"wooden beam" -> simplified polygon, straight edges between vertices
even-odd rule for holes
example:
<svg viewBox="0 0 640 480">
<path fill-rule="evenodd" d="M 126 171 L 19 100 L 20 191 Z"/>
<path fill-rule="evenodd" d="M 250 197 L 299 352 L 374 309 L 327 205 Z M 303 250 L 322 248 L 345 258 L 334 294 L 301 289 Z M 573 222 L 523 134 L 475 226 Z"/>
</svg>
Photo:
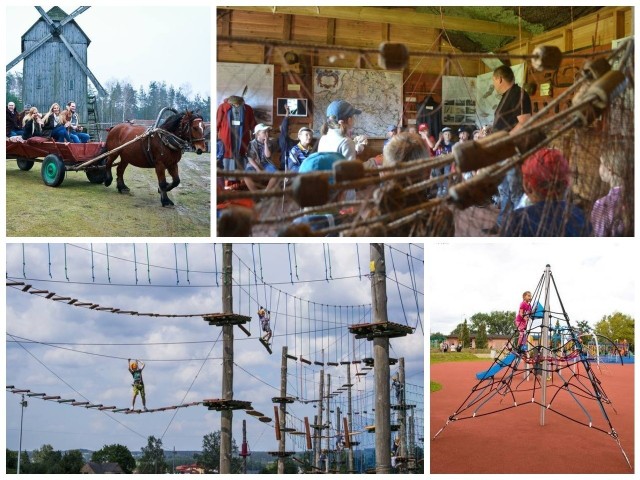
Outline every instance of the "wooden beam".
<svg viewBox="0 0 640 480">
<path fill-rule="evenodd" d="M 443 28 L 447 30 L 481 33 L 502 36 L 512 36 L 519 37 L 521 33 L 517 25 L 507 25 L 495 22 L 450 16 L 442 18 L 438 15 L 414 12 L 409 14 L 405 9 L 399 10 L 373 7 L 297 7 L 279 6 L 275 7 L 263 6 L 230 6 L 220 8 L 286 15 L 299 15 L 326 18 L 384 23 L 388 23 L 396 25 L 407 25 L 436 28 Z M 528 32 L 522 32 L 522 35 L 528 38 L 533 35 Z"/>
</svg>

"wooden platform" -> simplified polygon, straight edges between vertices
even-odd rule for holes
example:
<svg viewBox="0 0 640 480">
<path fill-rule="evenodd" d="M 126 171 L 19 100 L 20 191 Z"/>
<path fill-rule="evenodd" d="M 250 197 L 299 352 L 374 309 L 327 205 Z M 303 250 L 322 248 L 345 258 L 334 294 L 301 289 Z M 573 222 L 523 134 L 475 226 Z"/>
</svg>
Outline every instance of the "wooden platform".
<svg viewBox="0 0 640 480">
<path fill-rule="evenodd" d="M 217 313 L 213 314 L 203 315 L 203 319 L 211 325 L 220 327 L 227 325 L 241 325 L 251 321 L 251 317 L 232 313 Z"/>
<path fill-rule="evenodd" d="M 414 329 L 405 325 L 389 322 L 380 322 L 376 323 L 358 324 L 349 326 L 350 333 L 354 334 L 356 339 L 366 338 L 368 340 L 381 337 L 386 338 L 393 338 L 402 337 L 413 333 Z"/>
<path fill-rule="evenodd" d="M 294 397 L 272 397 L 272 402 L 275 403 L 294 403 L 295 400 Z"/>
<path fill-rule="evenodd" d="M 265 348 L 268 352 L 270 354 L 272 354 L 272 351 L 270 345 L 267 341 L 262 338 L 259 338 L 260 341 Z"/>
<path fill-rule="evenodd" d="M 210 410 L 220 411 L 227 410 L 237 410 L 241 409 L 246 410 L 252 410 L 251 401 L 232 400 L 218 399 L 205 399 L 202 403 Z"/>
<path fill-rule="evenodd" d="M 272 456 L 282 458 L 290 457 L 296 453 L 292 451 L 286 451 L 282 452 L 278 451 L 268 451 L 267 453 Z"/>
<path fill-rule="evenodd" d="M 391 405 L 391 407 L 389 407 L 393 410 L 402 411 L 410 410 L 416 407 L 416 405 L 404 404 L 402 405 L 398 404 L 396 405 Z"/>
</svg>

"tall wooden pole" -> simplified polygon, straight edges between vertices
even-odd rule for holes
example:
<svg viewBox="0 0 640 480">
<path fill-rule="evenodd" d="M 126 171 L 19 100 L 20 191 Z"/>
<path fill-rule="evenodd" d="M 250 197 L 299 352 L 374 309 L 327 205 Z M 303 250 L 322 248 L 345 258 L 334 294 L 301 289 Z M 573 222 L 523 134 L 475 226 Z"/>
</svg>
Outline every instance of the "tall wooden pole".
<svg viewBox="0 0 640 480">
<path fill-rule="evenodd" d="M 406 439 L 407 437 L 406 413 L 405 404 L 406 406 L 405 397 L 405 368 L 404 356 L 399 359 L 399 366 L 398 381 L 401 387 L 401 394 L 397 401 L 399 405 L 398 415 L 400 427 L 399 436 L 400 434 L 399 456 L 404 457 L 408 456 L 407 453 L 407 443 Z"/>
<path fill-rule="evenodd" d="M 390 382 L 389 359 L 389 339 L 386 335 L 373 338 L 374 371 L 375 375 L 375 442 L 376 474 L 386 474 L 391 472 L 390 461 L 391 444 L 390 435 Z M 386 269 L 383 244 L 371 243 L 370 248 L 370 266 L 372 299 L 374 318 L 374 323 L 388 323 L 386 285 Z"/>
<path fill-rule="evenodd" d="M 323 428 L 323 410 L 324 406 L 323 402 L 324 390 L 324 369 L 321 369 L 320 372 L 319 392 L 318 411 L 318 420 L 316 424 L 318 428 L 314 429 L 315 439 L 314 445 L 316 445 L 315 460 L 315 464 L 317 468 L 321 468 L 320 461 L 322 444 L 321 446 L 321 439 Z"/>
<path fill-rule="evenodd" d="M 349 435 L 352 431 L 353 427 L 352 420 L 352 398 L 351 365 L 350 360 L 347 364 L 347 382 L 348 386 L 347 395 L 348 409 L 347 413 L 348 421 L 348 432 L 345 432 L 345 435 Z M 354 464 L 353 445 L 347 450 L 348 474 L 354 472 Z"/>
<path fill-rule="evenodd" d="M 341 434 L 341 410 L 338 405 L 336 408 L 336 440 L 340 438 Z M 341 463 L 342 459 L 341 460 L 342 449 L 338 447 L 337 440 L 334 447 L 336 453 L 335 454 L 335 460 L 336 464 L 335 469 L 338 474 L 339 472 Z"/>
<path fill-rule="evenodd" d="M 327 374 L 326 401 L 327 421 L 326 444 L 326 461 L 325 470 L 328 474 L 330 470 L 330 460 L 329 462 L 331 448 L 330 441 L 330 402 L 331 394 L 330 396 L 331 388 L 331 375 Z"/>
<path fill-rule="evenodd" d="M 546 397 L 547 383 L 547 372 L 548 364 L 547 360 L 549 349 L 549 337 L 550 315 L 549 309 L 550 283 L 551 267 L 547 263 L 544 276 L 544 290 L 545 294 L 543 319 L 541 333 L 542 339 L 541 337 L 542 355 L 543 357 L 541 377 L 541 396 L 540 419 L 540 425 L 545 426 L 545 415 L 547 403 Z"/>
<path fill-rule="evenodd" d="M 233 329 L 233 325 L 225 325 L 222 327 L 223 333 L 223 364 L 222 387 L 222 398 L 225 400 L 233 400 L 233 342 L 234 338 Z M 232 430 L 233 410 L 221 410 L 220 460 L 220 474 L 231 474 L 232 447 Z M 223 286 L 222 291 L 223 299 L 223 313 L 233 313 L 232 276 L 232 244 L 223 244 Z"/>
<path fill-rule="evenodd" d="M 243 444 L 243 448 L 247 446 L 246 431 L 246 420 L 243 419 L 242 422 Z M 243 450 L 242 454 L 246 454 L 243 457 L 243 474 L 247 474 L 247 457 L 248 451 Z"/>
<path fill-rule="evenodd" d="M 281 376 L 280 397 L 284 399 L 286 396 L 287 391 L 286 387 L 287 373 L 287 359 L 288 347 L 286 346 L 282 346 Z M 280 428 L 281 436 L 279 442 L 279 451 L 284 454 L 286 445 L 285 446 L 286 435 L 284 431 L 286 424 L 286 402 L 280 402 L 280 410 L 279 414 L 280 420 Z M 285 457 L 278 457 L 278 463 L 277 474 L 285 474 Z"/>
</svg>

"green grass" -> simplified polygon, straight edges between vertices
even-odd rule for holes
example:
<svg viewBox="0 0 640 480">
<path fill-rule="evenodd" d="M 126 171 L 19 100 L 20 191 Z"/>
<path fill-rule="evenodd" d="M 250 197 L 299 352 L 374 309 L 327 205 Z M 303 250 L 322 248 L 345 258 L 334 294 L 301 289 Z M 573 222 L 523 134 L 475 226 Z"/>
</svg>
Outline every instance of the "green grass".
<svg viewBox="0 0 640 480">
<path fill-rule="evenodd" d="M 113 184 L 108 188 L 101 184 L 90 184 L 84 172 L 67 172 L 63 183 L 57 188 L 44 186 L 40 174 L 40 163 L 36 163 L 30 171 L 20 171 L 13 160 L 6 160 L 6 228 L 8 237 L 205 237 L 211 235 L 210 222 L 211 201 L 210 188 L 210 154 L 198 155 L 186 153 L 180 164 L 181 185 L 168 193 L 176 207 L 162 208 L 157 190 L 157 178 L 153 169 L 141 169 L 129 166 L 124 173 L 125 182 L 132 192 L 120 195 L 115 187 L 115 169 L 111 170 L 114 176 Z"/>
<path fill-rule="evenodd" d="M 432 393 L 438 391 L 442 389 L 442 385 L 436 382 L 430 381 L 430 392 Z"/>
<path fill-rule="evenodd" d="M 452 362 L 459 361 L 486 361 L 490 359 L 477 357 L 474 353 L 467 352 L 463 352 L 433 353 L 433 351 L 430 355 L 430 361 L 432 364 L 435 363 Z"/>
</svg>

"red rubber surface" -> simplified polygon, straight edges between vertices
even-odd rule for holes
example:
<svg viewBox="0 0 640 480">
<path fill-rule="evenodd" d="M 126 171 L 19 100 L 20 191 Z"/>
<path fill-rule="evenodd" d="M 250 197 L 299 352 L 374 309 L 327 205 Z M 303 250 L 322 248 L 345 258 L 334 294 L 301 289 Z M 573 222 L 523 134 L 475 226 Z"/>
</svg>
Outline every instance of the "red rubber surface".
<svg viewBox="0 0 640 480">
<path fill-rule="evenodd" d="M 490 367 L 491 361 L 483 362 L 456 362 L 431 365 L 431 380 L 442 385 L 442 390 L 430 394 L 430 470 L 432 474 L 443 473 L 632 473 L 615 440 L 606 434 L 571 421 L 547 409 L 545 426 L 540 426 L 540 405 L 527 403 L 521 395 L 518 400 L 521 406 L 490 415 L 452 422 L 434 439 L 432 438 L 467 397 L 476 383 L 475 373 Z M 605 365 L 601 373 L 594 365 L 594 372 L 618 413 L 613 412 L 611 406 L 604 406 L 632 466 L 634 466 L 634 365 Z M 553 403 L 553 408 L 583 422 L 587 419 L 578 406 L 564 390 Z M 608 430 L 608 425 L 595 402 L 581 399 L 593 417 L 593 425 Z M 502 406 L 513 403 L 504 399 Z M 531 393 L 522 395 L 530 399 Z M 491 403 L 497 406 L 497 400 Z"/>
</svg>

